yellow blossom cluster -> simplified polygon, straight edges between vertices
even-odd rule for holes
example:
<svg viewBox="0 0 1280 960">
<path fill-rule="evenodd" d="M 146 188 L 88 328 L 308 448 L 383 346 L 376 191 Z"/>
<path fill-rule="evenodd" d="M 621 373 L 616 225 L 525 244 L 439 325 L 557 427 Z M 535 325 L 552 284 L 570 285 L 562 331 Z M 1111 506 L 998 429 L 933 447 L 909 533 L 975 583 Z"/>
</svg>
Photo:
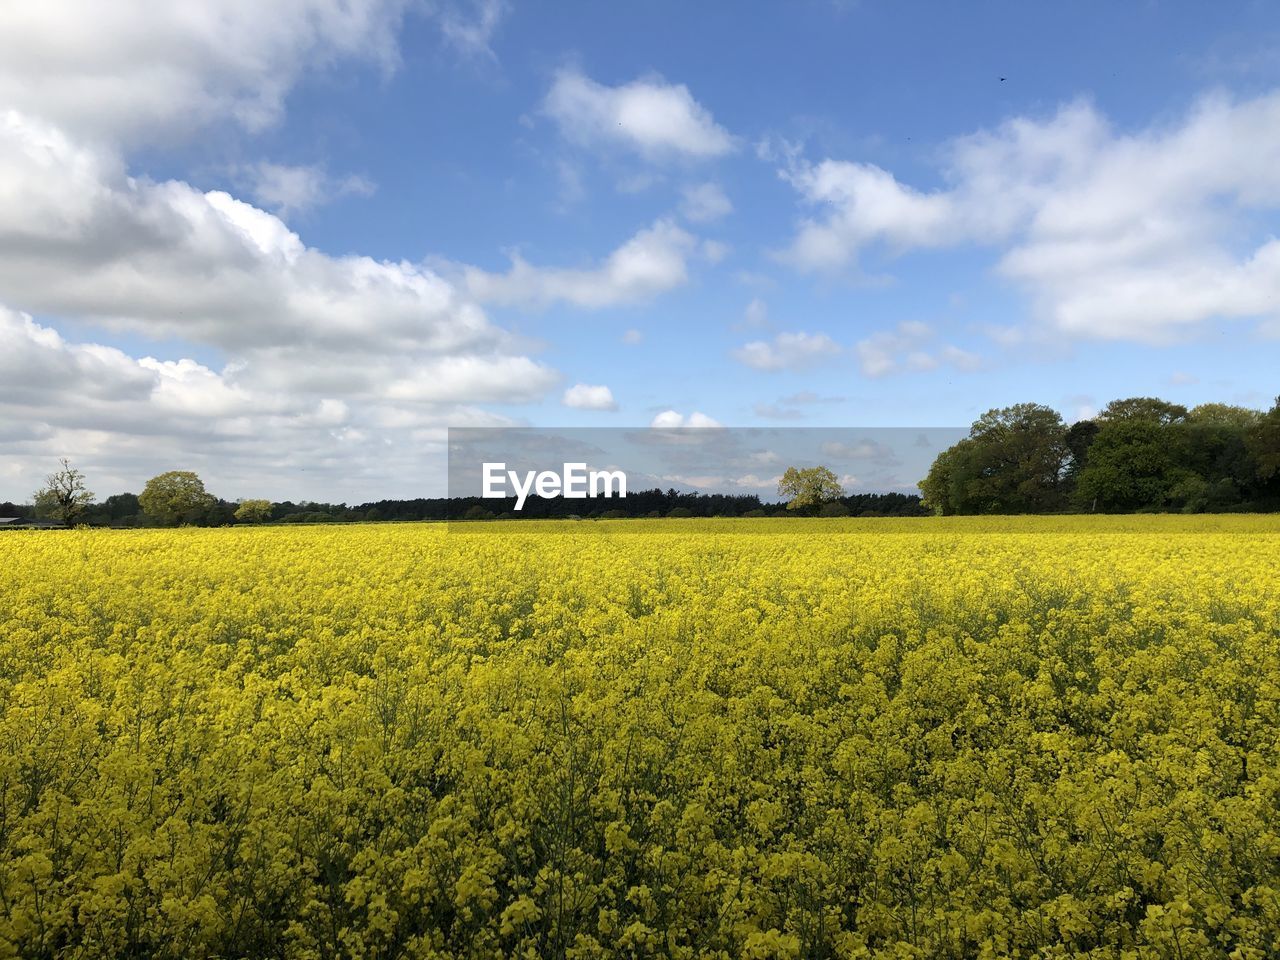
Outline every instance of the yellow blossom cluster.
<svg viewBox="0 0 1280 960">
<path fill-rule="evenodd" d="M 0 551 L 0 957 L 881 957 L 1277 957 L 1280 943 L 1280 521 L 1258 517 L 1010 518 L 1005 519 L 650 521 L 4 533 Z"/>
</svg>

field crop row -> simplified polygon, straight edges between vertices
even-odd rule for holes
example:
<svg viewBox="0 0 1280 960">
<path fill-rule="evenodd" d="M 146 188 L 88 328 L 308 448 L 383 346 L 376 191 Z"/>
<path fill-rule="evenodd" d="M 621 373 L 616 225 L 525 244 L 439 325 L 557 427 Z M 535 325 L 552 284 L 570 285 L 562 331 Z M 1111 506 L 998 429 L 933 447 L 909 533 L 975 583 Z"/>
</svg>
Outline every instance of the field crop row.
<svg viewBox="0 0 1280 960">
<path fill-rule="evenodd" d="M 1264 957 L 1280 955 L 1280 528 L 1273 518 L 920 519 L 916 521 L 699 521 L 270 529 L 8 533 L 0 543 L 0 957 L 437 957 Z"/>
</svg>

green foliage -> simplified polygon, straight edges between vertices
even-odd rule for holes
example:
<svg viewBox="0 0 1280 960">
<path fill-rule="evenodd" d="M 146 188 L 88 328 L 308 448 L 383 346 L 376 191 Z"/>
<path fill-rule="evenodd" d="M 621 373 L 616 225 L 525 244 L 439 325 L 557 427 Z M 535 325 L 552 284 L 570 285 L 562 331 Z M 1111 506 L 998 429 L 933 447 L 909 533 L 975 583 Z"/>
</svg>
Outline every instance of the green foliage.
<svg viewBox="0 0 1280 960">
<path fill-rule="evenodd" d="M 1241 429 L 1251 427 L 1259 422 L 1263 415 L 1257 410 L 1229 404 L 1212 402 L 1199 405 L 1191 409 L 1187 415 L 1188 423 L 1211 424 Z"/>
<path fill-rule="evenodd" d="M 926 503 L 938 514 L 1007 513 L 1041 512 L 1060 508 L 1064 504 L 1063 471 L 1070 455 L 1066 428 L 1057 412 L 1042 405 L 1026 403 L 989 411 L 972 425 L 969 437 L 945 451 L 934 462 L 927 477 L 920 484 Z"/>
<path fill-rule="evenodd" d="M 788 467 L 778 485 L 778 495 L 787 499 L 786 508 L 793 511 L 819 508 L 822 505 L 838 499 L 844 495 L 843 489 L 833 471 L 823 465 L 809 468 Z"/>
<path fill-rule="evenodd" d="M 1247 435 L 1246 443 L 1257 465 L 1257 475 L 1262 481 L 1280 480 L 1280 397 L 1277 397 L 1275 404 L 1250 430 Z"/>
<path fill-rule="evenodd" d="M 59 469 L 47 476 L 45 485 L 33 494 L 33 502 L 37 516 L 72 525 L 81 519 L 93 502 L 94 494 L 88 490 L 83 473 L 72 467 L 67 459 L 63 458 Z"/>
<path fill-rule="evenodd" d="M 234 514 L 235 519 L 242 522 L 261 522 L 270 518 L 272 510 L 272 502 L 264 499 L 247 499 L 241 501 L 237 507 Z"/>
<path fill-rule="evenodd" d="M 1188 411 L 1185 406 L 1150 397 L 1136 397 L 1111 401 L 1098 416 L 1098 420 L 1104 423 L 1109 422 L 1139 420 L 1152 422 L 1162 425 L 1183 422 L 1188 418 Z"/>
<path fill-rule="evenodd" d="M 216 503 L 216 498 L 206 492 L 203 483 L 194 472 L 187 471 L 170 471 L 149 479 L 139 499 L 139 504 L 148 517 L 161 525 L 172 526 L 187 523 L 197 523 L 206 519 L 209 512 Z"/>
<path fill-rule="evenodd" d="M 1064 429 L 1055 412 L 1030 403 L 990 412 L 974 424 L 969 437 L 938 455 L 920 486 L 926 505 L 939 514 L 1050 512 L 1069 506 L 1082 511 L 1160 511 L 1204 512 L 1275 508 L 1280 502 L 1280 406 L 1267 414 L 1230 404 L 1206 403 L 1191 409 L 1150 396 L 1111 401 L 1094 420 L 1082 420 Z"/>
<path fill-rule="evenodd" d="M 1169 500 L 1172 488 L 1186 477 L 1188 471 L 1180 468 L 1181 457 L 1171 443 L 1173 433 L 1157 419 L 1135 418 L 1105 420 L 1088 451 L 1088 462 L 1077 478 L 1075 501 L 1079 507 L 1118 511 L 1133 510 L 1143 506 L 1161 506 Z"/>
</svg>

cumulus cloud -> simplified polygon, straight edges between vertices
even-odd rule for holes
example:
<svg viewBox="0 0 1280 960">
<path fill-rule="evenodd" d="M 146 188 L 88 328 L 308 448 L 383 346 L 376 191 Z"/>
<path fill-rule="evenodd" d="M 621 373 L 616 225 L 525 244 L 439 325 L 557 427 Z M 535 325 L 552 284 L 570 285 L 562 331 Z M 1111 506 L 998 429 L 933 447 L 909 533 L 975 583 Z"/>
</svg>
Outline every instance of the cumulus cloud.
<svg viewBox="0 0 1280 960">
<path fill-rule="evenodd" d="M 329 255 L 308 246 L 276 216 L 222 192 L 199 190 L 182 181 L 157 182 L 128 175 L 123 157 L 108 147 L 88 145 L 43 122 L 10 111 L 0 114 L 0 302 L 12 307 L 5 313 L 2 419 L 30 425 L 20 442 L 6 443 L 8 469 L 37 480 L 49 458 L 69 452 L 94 469 L 136 488 L 139 478 L 184 462 L 198 462 L 228 496 L 264 491 L 267 495 L 347 498 L 429 490 L 442 442 L 435 434 L 447 424 L 506 422 L 476 405 L 535 401 L 562 382 L 555 371 L 525 355 L 466 292 L 421 264 Z M 187 358 L 134 358 L 106 345 L 70 342 L 30 313 L 65 317 L 152 340 L 198 344 L 227 359 L 220 370 Z"/>
<path fill-rule="evenodd" d="M 1162 343 L 1215 318 L 1259 318 L 1275 324 L 1280 308 L 1280 239 L 1258 236 L 1253 222 L 1259 212 L 1280 208 L 1280 92 L 1250 100 L 1235 101 L 1219 96 L 1203 99 L 1176 123 L 1125 134 L 1117 131 L 1091 105 L 1075 102 L 1048 119 L 1015 118 L 994 129 L 962 138 L 949 145 L 942 189 L 920 191 L 874 165 L 832 160 L 810 165 L 792 158 L 781 173 L 816 212 L 802 222 L 784 258 L 804 269 L 850 268 L 869 247 L 891 252 L 968 244 L 992 246 L 999 252 L 997 273 L 1027 290 L 1041 315 L 1058 331 L 1085 337 Z M 1241 238 L 1253 239 L 1242 251 Z"/>
<path fill-rule="evenodd" d="M 25 314 L 0 307 L 0 382 L 0 423 L 9 424 L 0 479 L 13 496 L 24 496 L 58 456 L 69 455 L 91 476 L 101 493 L 138 488 L 147 477 L 171 468 L 196 469 L 215 492 L 228 497 L 257 495 L 358 501 L 372 496 L 420 494 L 441 485 L 445 425 L 501 425 L 510 422 L 471 405 L 476 398 L 506 399 L 520 392 L 510 384 L 538 378 L 549 387 L 557 378 L 547 370 L 525 369 L 532 361 L 522 358 L 439 357 L 424 371 L 413 360 L 386 366 L 389 386 L 355 390 L 342 382 L 343 396 L 327 396 L 256 375 L 256 362 L 233 361 L 218 370 L 190 359 L 136 358 L 109 346 L 71 341 Z M 318 354 L 310 358 L 336 366 L 340 358 Z M 411 390 L 424 380 L 432 381 L 430 389 Z"/>
<path fill-rule="evenodd" d="M 878 332 L 857 342 L 854 347 L 854 353 L 863 375 L 874 378 L 906 371 L 926 371 L 935 369 L 945 363 L 961 370 L 976 370 L 981 364 L 981 358 L 977 355 L 951 344 L 934 345 L 936 333 L 928 324 L 907 320 L 892 330 Z"/>
<path fill-rule="evenodd" d="M 257 131 L 280 119 L 287 93 L 307 69 L 345 62 L 367 62 L 388 71 L 398 63 L 396 36 L 409 0 L 206 0 L 198 5 L 130 0 L 106 4 L 90 0 L 65 0 L 57 3 L 14 3 L 0 7 L 0 103 L 43 118 L 95 139 L 122 142 L 185 134 L 212 122 L 227 121 Z"/>
<path fill-rule="evenodd" d="M 228 349 L 325 343 L 352 353 L 393 348 L 457 352 L 472 348 L 491 348 L 503 338 L 474 303 L 439 276 L 421 265 L 355 256 L 333 257 L 309 247 L 277 217 L 220 191 L 203 192 L 179 180 L 159 183 L 128 176 L 119 155 L 78 144 L 56 129 L 9 111 L 0 120 L 0 300 L 27 311 L 90 318 L 110 327 L 206 343 Z"/>
<path fill-rule="evenodd" d="M 697 411 L 686 415 L 670 409 L 657 414 L 650 423 L 650 427 L 654 429 L 709 428 L 719 428 L 723 425 L 711 417 Z"/>
<path fill-rule="evenodd" d="M 785 332 L 777 335 L 770 341 L 752 341 L 734 350 L 732 354 L 738 361 L 757 370 L 772 371 L 801 369 L 839 354 L 841 347 L 825 334 L 811 334 L 804 332 Z"/>
<path fill-rule="evenodd" d="M 384 395 L 391 400 L 439 403 L 478 402 L 527 402 L 538 398 L 558 382 L 559 377 L 554 371 L 524 356 L 460 356 L 426 358 L 415 364 L 411 372 L 388 383 Z"/>
<path fill-rule="evenodd" d="M 886 442 L 866 438 L 850 441 L 835 440 L 823 442 L 820 446 L 820 451 L 823 456 L 843 461 L 854 460 L 873 460 L 882 465 L 896 465 L 898 461 L 892 446 Z"/>
<path fill-rule="evenodd" d="M 441 491 L 446 425 L 509 425 L 510 419 L 481 405 L 535 401 L 563 383 L 559 373 L 528 355 L 461 286 L 420 262 L 331 255 L 306 244 L 280 217 L 373 186 L 360 178 L 331 175 L 322 165 L 249 164 L 230 172 L 256 204 L 179 180 L 155 180 L 130 169 L 129 157 L 143 146 L 176 141 L 219 124 L 256 132 L 280 119 L 288 92 L 310 71 L 358 65 L 395 69 L 397 32 L 410 5 L 435 19 L 446 40 L 465 52 L 484 52 L 506 6 L 498 0 L 445 0 L 422 7 L 409 0 L 207 0 L 195 6 L 126 0 L 110 5 L 73 0 L 58 4 L 5 5 L 0 11 L 0 418 L 5 445 L 0 484 L 23 497 L 58 455 L 70 454 L 102 491 L 138 488 L 147 475 L 176 467 L 197 469 L 222 496 L 256 495 L 344 499 Z M 120 333 L 162 355 L 140 356 L 109 345 Z"/>
<path fill-rule="evenodd" d="M 480 302 L 538 308 L 561 302 L 584 308 L 596 308 L 643 302 L 686 283 L 688 278 L 688 259 L 698 251 L 697 239 L 665 218 L 637 233 L 595 267 L 572 269 L 533 266 L 518 255 L 513 257 L 511 269 L 503 273 L 488 272 L 472 267 L 463 268 L 462 273 L 467 291 Z"/>
<path fill-rule="evenodd" d="M 338 177 L 331 176 L 322 165 L 288 165 L 263 161 L 249 166 L 239 171 L 239 176 L 258 203 L 282 216 L 305 211 L 349 195 L 370 196 L 375 192 L 376 186 L 367 178 L 357 175 Z"/>
<path fill-rule="evenodd" d="M 818 405 L 842 403 L 845 398 L 836 396 L 825 396 L 809 391 L 801 391 L 779 398 L 775 403 L 758 403 L 753 408 L 757 416 L 766 419 L 791 421 L 805 419 L 808 415 L 803 408 Z"/>
<path fill-rule="evenodd" d="M 719 220 L 733 211 L 732 203 L 719 185 L 712 181 L 686 187 L 682 192 L 681 213 L 687 219 L 695 223 L 704 223 Z"/>
<path fill-rule="evenodd" d="M 566 390 L 563 396 L 563 404 L 569 408 L 603 411 L 612 411 L 618 409 L 610 387 L 603 385 L 593 385 L 578 383 Z"/>
<path fill-rule="evenodd" d="M 734 140 L 726 130 L 715 122 L 710 112 L 695 100 L 684 84 L 669 84 L 659 77 L 649 77 L 612 87 L 600 84 L 572 68 L 557 72 L 542 108 L 556 122 L 565 138 L 582 145 L 621 146 L 651 160 L 664 160 L 677 157 L 704 159 L 723 155 L 734 149 Z"/>
</svg>

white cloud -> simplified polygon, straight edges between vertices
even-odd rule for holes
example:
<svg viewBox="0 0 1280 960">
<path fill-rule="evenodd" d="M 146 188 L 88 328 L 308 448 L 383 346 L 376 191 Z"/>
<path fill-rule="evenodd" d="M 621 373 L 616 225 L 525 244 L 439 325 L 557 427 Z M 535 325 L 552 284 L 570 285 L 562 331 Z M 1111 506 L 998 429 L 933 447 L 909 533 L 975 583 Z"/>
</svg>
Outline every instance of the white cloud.
<svg viewBox="0 0 1280 960">
<path fill-rule="evenodd" d="M 228 121 L 257 131 L 279 119 L 287 93 L 306 70 L 346 61 L 369 62 L 389 71 L 397 62 L 396 35 L 409 0 L 202 0 L 201 4 L 121 0 L 107 4 L 92 0 L 61 0 L 55 3 L 11 3 L 0 6 L 0 105 L 19 109 L 96 139 L 125 142 L 189 133 L 211 122 Z"/>
<path fill-rule="evenodd" d="M 977 354 L 953 345 L 945 345 L 940 352 L 940 359 L 959 369 L 967 371 L 973 371 L 981 368 L 984 362 L 982 357 Z"/>
<path fill-rule="evenodd" d="M 686 283 L 688 278 L 687 259 L 698 250 L 695 238 L 668 220 L 659 220 L 654 225 L 639 232 L 607 257 L 603 263 L 595 267 L 580 269 L 535 267 L 517 255 L 506 273 L 493 273 L 470 267 L 463 269 L 465 287 L 479 302 L 542 308 L 559 301 L 585 308 L 597 308 L 643 302 Z"/>
<path fill-rule="evenodd" d="M 579 409 L 606 411 L 612 411 L 617 409 L 617 405 L 609 387 L 604 385 L 591 385 L 579 383 L 566 390 L 563 397 L 563 404 L 568 407 Z"/>
<path fill-rule="evenodd" d="M 1046 120 L 1015 118 L 996 129 L 957 140 L 950 146 L 945 189 L 922 191 L 900 183 L 891 173 L 871 165 L 828 160 L 813 166 L 792 160 L 782 174 L 819 213 L 802 222 L 785 258 L 804 269 L 846 268 L 867 248 L 878 246 L 891 251 L 978 243 L 999 249 L 998 273 L 1028 291 L 1041 316 L 1060 332 L 1086 337 L 1162 343 L 1215 318 L 1258 318 L 1274 323 L 1280 315 L 1280 240 L 1257 235 L 1256 213 L 1280 208 L 1280 91 L 1252 100 L 1235 102 L 1220 96 L 1203 99 L 1177 123 L 1126 134 L 1115 131 L 1093 107 L 1077 102 Z"/>
<path fill-rule="evenodd" d="M 787 407 L 780 404 L 766 403 L 756 403 L 753 408 L 755 415 L 764 419 L 788 421 L 800 420 L 805 418 L 804 412 L 794 407 Z"/>
<path fill-rule="evenodd" d="M 842 403 L 846 398 L 838 396 L 823 396 L 810 391 L 801 391 L 782 398 L 781 403 L 804 405 L 823 404 Z"/>
<path fill-rule="evenodd" d="M 145 478 L 168 469 L 195 469 L 215 493 L 230 498 L 253 495 L 357 501 L 382 496 L 407 496 L 442 490 L 443 428 L 447 425 L 498 425 L 507 421 L 469 405 L 474 399 L 516 399 L 532 382 L 552 386 L 556 375 L 524 358 L 444 357 L 387 364 L 388 386 L 356 390 L 344 382 L 341 398 L 299 389 L 290 375 L 276 382 L 253 369 L 261 360 L 229 363 L 220 371 L 191 360 L 136 359 L 113 347 L 70 341 L 24 314 L 0 307 L 0 382 L 0 423 L 6 424 L 4 468 L 0 475 L 9 496 L 24 497 L 62 454 L 69 456 L 87 473 L 100 496 L 128 489 L 137 492 Z M 319 352 L 306 358 L 336 368 L 343 357 Z"/>
<path fill-rule="evenodd" d="M 721 187 L 716 182 L 707 182 L 689 186 L 682 191 L 681 212 L 686 219 L 696 223 L 704 223 L 719 220 L 733 211 L 733 205 Z"/>
<path fill-rule="evenodd" d="M 825 334 L 811 334 L 803 332 L 783 332 L 774 337 L 772 341 L 752 341 L 734 350 L 732 356 L 740 362 L 755 369 L 771 371 L 800 369 L 839 354 L 841 347 Z"/>
<path fill-rule="evenodd" d="M 766 302 L 759 298 L 753 298 L 745 309 L 743 323 L 748 328 L 760 329 L 768 326 L 769 320 L 769 312 Z"/>
<path fill-rule="evenodd" d="M 369 196 L 375 192 L 376 186 L 366 178 L 356 175 L 333 177 L 320 165 L 287 165 L 262 161 L 239 171 L 250 193 L 260 204 L 282 216 L 311 209 L 348 195 Z"/>
<path fill-rule="evenodd" d="M 181 180 L 156 181 L 129 169 L 129 152 L 227 124 L 255 132 L 280 119 L 287 94 L 307 72 L 368 64 L 387 71 L 397 65 L 396 35 L 411 5 L 437 20 L 446 40 L 466 52 L 484 52 L 505 6 L 493 0 L 442 0 L 427 7 L 410 0 L 204 0 L 197 4 L 71 0 L 55 4 L 10 4 L 0 7 L 0 419 L 6 443 L 0 481 L 21 498 L 61 455 L 72 455 L 102 493 L 138 488 L 150 474 L 177 467 L 197 469 L 218 494 L 347 499 L 442 492 L 445 426 L 509 424 L 479 404 L 536 401 L 563 382 L 558 373 L 529 356 L 466 292 L 422 263 L 328 254 L 309 246 L 277 216 L 224 192 L 200 190 Z M 323 167 L 259 163 L 230 171 L 259 203 L 284 214 L 373 186 L 360 178 L 330 176 Z M 163 355 L 136 356 L 104 343 L 122 331 Z M 31 315 L 57 317 L 65 336 Z"/>
<path fill-rule="evenodd" d="M 478 402 L 527 402 L 538 398 L 558 382 L 560 376 L 546 367 L 524 356 L 447 356 L 420 360 L 410 373 L 387 384 L 384 394 L 389 400 L 441 403 Z"/>
<path fill-rule="evenodd" d="M 837 460 L 875 460 L 883 463 L 897 463 L 897 458 L 891 446 L 883 442 L 867 439 L 851 442 L 839 441 L 828 441 L 820 444 L 820 450 L 823 455 Z"/>
<path fill-rule="evenodd" d="M 801 391 L 779 398 L 777 402 L 756 404 L 754 410 L 757 416 L 767 419 L 782 420 L 800 420 L 808 417 L 802 407 L 819 405 L 836 404 L 843 402 L 846 398 L 837 396 L 825 396 L 809 391 Z"/>
<path fill-rule="evenodd" d="M 506 335 L 490 324 L 480 309 L 443 279 L 421 265 L 356 256 L 332 257 L 309 247 L 278 218 L 219 191 L 202 192 L 179 180 L 160 183 L 127 176 L 118 155 L 77 144 L 55 129 L 12 113 L 0 114 L 0 292 L 0 300 L 32 312 L 84 317 L 114 328 L 205 343 L 232 350 L 324 343 L 354 354 L 391 348 L 451 352 L 494 348 Z"/>
<path fill-rule="evenodd" d="M 6 444 L 7 473 L 36 483 L 52 458 L 71 451 L 106 480 L 134 490 L 149 473 L 193 462 L 228 495 L 321 496 L 339 499 L 430 490 L 441 442 L 422 433 L 453 423 L 504 422 L 475 405 L 537 400 L 561 382 L 557 372 L 518 352 L 512 336 L 492 323 L 470 296 L 423 265 L 352 256 L 333 257 L 308 246 L 279 219 L 223 192 L 202 192 L 181 181 L 156 182 L 127 175 L 123 159 L 113 149 L 89 147 L 50 126 L 9 111 L 0 115 L 0 303 L 145 337 L 203 345 L 227 360 L 221 371 L 188 358 L 136 359 L 108 346 L 69 342 L 53 330 L 9 309 L 5 315 L 0 421 L 24 424 L 24 439 Z"/>
<path fill-rule="evenodd" d="M 861 248 L 880 240 L 896 248 L 945 244 L 953 215 L 951 199 L 942 194 L 924 195 L 899 184 L 890 173 L 870 165 L 828 160 L 814 166 L 799 166 L 785 175 L 808 203 L 818 206 L 826 212 L 826 218 L 805 220 L 784 259 L 806 269 L 824 269 L 844 266 L 853 261 Z"/>
<path fill-rule="evenodd" d="M 634 346 L 640 344 L 643 340 L 643 333 L 637 329 L 632 328 L 625 331 L 622 337 L 623 343 L 629 346 Z"/>
<path fill-rule="evenodd" d="M 583 145 L 618 145 L 634 151 L 651 160 L 661 160 L 673 157 L 708 158 L 724 155 L 734 149 L 734 140 L 693 97 L 686 86 L 668 83 L 657 77 L 641 79 L 616 87 L 605 86 L 572 69 L 558 71 L 543 105 L 545 112 L 554 119 L 567 139 Z"/>
<path fill-rule="evenodd" d="M 656 415 L 651 422 L 650 427 L 654 429 L 708 428 L 719 428 L 723 425 L 711 417 L 699 412 L 694 412 L 686 416 L 674 410 L 669 409 Z"/>
<path fill-rule="evenodd" d="M 704 240 L 700 246 L 701 253 L 707 262 L 714 264 L 721 263 L 729 254 L 731 249 L 729 245 L 720 241 L 712 240 Z"/>
<path fill-rule="evenodd" d="M 927 338 L 931 333 L 925 325 L 911 324 L 903 324 L 894 332 L 879 332 L 858 342 L 854 348 L 862 373 L 870 377 L 879 377 L 895 371 L 901 364 L 900 355 L 922 340 Z"/>
<path fill-rule="evenodd" d="M 446 39 L 464 54 L 494 59 L 491 43 L 493 36 L 509 9 L 509 5 L 503 0 L 473 0 L 466 12 L 459 6 L 447 7 L 442 10 L 440 18 L 440 27 Z"/>
<path fill-rule="evenodd" d="M 926 324 L 913 321 L 901 322 L 894 330 L 877 332 L 855 343 L 854 352 L 863 375 L 874 378 L 905 371 L 923 372 L 935 369 L 944 363 L 961 370 L 972 371 L 980 367 L 982 361 L 978 355 L 950 344 L 943 344 L 935 348 L 925 349 L 935 338 L 935 332 Z"/>
</svg>

